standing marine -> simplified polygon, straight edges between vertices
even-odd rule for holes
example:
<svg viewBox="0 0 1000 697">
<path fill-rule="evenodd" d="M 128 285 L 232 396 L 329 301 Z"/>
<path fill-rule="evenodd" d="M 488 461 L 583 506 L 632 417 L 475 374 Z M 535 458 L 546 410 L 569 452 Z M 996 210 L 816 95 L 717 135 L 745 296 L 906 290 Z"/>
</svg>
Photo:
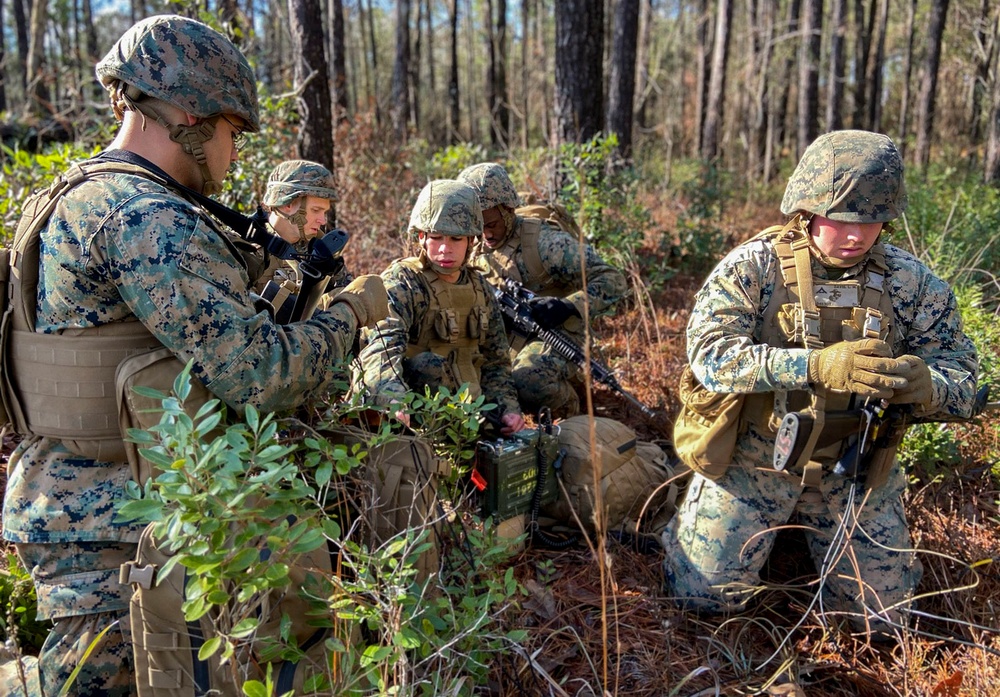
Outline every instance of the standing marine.
<svg viewBox="0 0 1000 697">
<path fill-rule="evenodd" d="M 487 275 L 492 284 L 512 278 L 537 296 L 530 301 L 533 320 L 544 329 L 558 329 L 582 346 L 585 338 L 584 316 L 592 319 L 611 312 L 627 292 L 627 283 L 623 274 L 602 259 L 590 245 L 583 244 L 567 233 L 544 221 L 517 215 L 519 196 L 506 170 L 497 163 L 480 163 L 464 169 L 457 178 L 476 189 L 483 212 L 483 238 L 475 251 L 473 265 Z M 577 366 L 548 349 L 540 339 L 527 342 L 512 336 L 510 342 L 514 351 L 513 376 L 519 400 L 525 411 L 536 414 L 544 405 L 549 407 L 553 416 L 564 418 L 580 413 L 580 402 L 577 387 L 582 381 L 582 373 Z"/>
<path fill-rule="evenodd" d="M 696 469 L 678 513 L 663 533 L 666 578 L 678 603 L 709 613 L 741 611 L 760 586 L 760 572 L 772 549 L 778 529 L 792 521 L 803 528 L 819 578 L 817 608 L 825 620 L 846 620 L 850 627 L 885 637 L 901 626 L 923 569 L 913 550 L 901 498 L 907 480 L 894 455 L 904 428 L 885 430 L 886 438 L 876 438 L 864 428 L 868 417 L 943 420 L 968 418 L 973 410 L 978 364 L 975 347 L 964 333 L 953 290 L 914 256 L 882 239 L 907 206 L 901 157 L 890 137 L 849 129 L 821 135 L 806 150 L 788 182 L 780 210 L 792 219 L 767 230 L 730 252 L 712 272 L 696 296 L 686 335 L 691 384 L 683 385 L 685 407 L 709 420 L 679 419 L 674 432 L 679 454 Z M 801 423 L 812 423 L 801 454 L 779 470 L 773 460 L 779 427 L 789 413 Z M 731 442 L 731 450 L 704 461 L 687 458 L 683 444 L 696 441 L 700 424 L 718 424 L 723 413 L 731 427 L 714 434 L 709 448 Z M 856 409 L 856 428 L 847 437 L 827 438 L 838 413 Z"/>
<path fill-rule="evenodd" d="M 217 194 L 246 133 L 260 128 L 255 76 L 243 55 L 226 37 L 202 23 L 179 15 L 147 17 L 127 30 L 95 68 L 121 128 L 109 147 L 94 159 L 72 165 L 55 186 L 26 205 L 11 255 L 10 323 L 4 334 L 4 404 L 23 439 L 9 459 L 2 532 L 31 576 L 38 595 L 38 617 L 54 623 L 36 661 L 42 695 L 129 697 L 136 694 L 136 676 L 129 632 L 130 585 L 119 582 L 120 567 L 135 558 L 142 526 L 115 517 L 127 481 L 133 476 L 120 431 L 115 369 L 153 352 L 164 350 L 178 366 L 191 361 L 197 382 L 236 411 L 249 404 L 263 411 L 286 410 L 329 391 L 361 328 L 384 317 L 386 300 L 380 277 L 360 277 L 309 321 L 281 326 L 254 304 L 249 262 L 239 241 L 200 205 L 196 196 Z"/>
</svg>

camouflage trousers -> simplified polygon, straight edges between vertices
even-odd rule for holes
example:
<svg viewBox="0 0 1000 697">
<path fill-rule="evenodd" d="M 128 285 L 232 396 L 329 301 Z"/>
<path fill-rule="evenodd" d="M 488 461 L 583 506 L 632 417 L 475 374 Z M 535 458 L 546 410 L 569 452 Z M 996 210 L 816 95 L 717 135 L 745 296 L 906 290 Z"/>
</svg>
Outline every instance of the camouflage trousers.
<svg viewBox="0 0 1000 697">
<path fill-rule="evenodd" d="M 137 544 L 118 542 L 80 542 L 55 544 L 16 544 L 16 549 L 21 562 L 32 574 L 38 597 L 38 615 L 40 619 L 53 619 L 54 625 L 41 649 L 37 664 L 42 697 L 56 697 L 78 665 L 82 666 L 67 693 L 71 697 L 134 697 L 136 692 L 128 604 L 132 589 L 117 582 L 121 563 L 135 559 Z"/>
<path fill-rule="evenodd" d="M 860 484 L 852 501 L 850 479 L 826 473 L 819 489 L 801 487 L 800 477 L 736 464 L 716 481 L 695 474 L 677 514 L 663 533 L 665 575 L 679 604 L 710 613 L 742 610 L 760 584 L 759 573 L 774 546 L 777 528 L 791 523 L 803 527 L 814 566 L 824 579 L 819 603 L 813 606 L 829 618 L 846 615 L 855 629 L 892 633 L 891 623 L 905 623 L 896 608 L 905 608 L 922 575 L 922 566 L 910 547 L 910 538 L 901 499 L 906 479 L 897 466 L 886 484 L 867 494 Z M 806 589 L 815 593 L 814 584 Z"/>
<path fill-rule="evenodd" d="M 469 383 L 470 395 L 476 397 L 481 394 L 481 387 L 479 381 L 470 379 L 464 380 L 456 374 L 453 357 L 438 355 L 428 350 L 410 358 L 405 359 L 403 363 L 404 381 L 413 391 L 421 392 L 426 385 L 432 394 L 436 393 L 439 387 L 445 387 L 454 393 L 465 383 Z"/>
<path fill-rule="evenodd" d="M 580 400 L 575 385 L 580 382 L 581 372 L 577 366 L 546 348 L 542 341 L 529 342 L 513 359 L 512 374 L 514 383 L 518 393 L 518 400 L 524 413 L 536 415 L 543 406 L 548 406 L 554 418 L 567 418 L 580 414 Z"/>
</svg>

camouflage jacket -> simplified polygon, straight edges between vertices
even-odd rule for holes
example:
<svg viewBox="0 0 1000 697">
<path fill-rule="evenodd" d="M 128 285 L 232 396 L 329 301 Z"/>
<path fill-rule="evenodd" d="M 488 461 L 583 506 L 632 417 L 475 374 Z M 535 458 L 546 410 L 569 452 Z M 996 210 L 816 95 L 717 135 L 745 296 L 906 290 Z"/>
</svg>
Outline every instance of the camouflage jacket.
<svg viewBox="0 0 1000 697">
<path fill-rule="evenodd" d="M 590 245 L 584 245 L 584 256 L 581 261 L 580 243 L 567 233 L 555 227 L 543 222 L 538 239 L 538 253 L 543 267 L 552 279 L 543 286 L 539 279 L 534 279 L 524 259 L 524 251 L 521 244 L 521 231 L 524 218 L 516 216 L 512 235 L 499 250 L 492 250 L 481 244 L 477 246 L 471 263 L 486 275 L 488 280 L 495 281 L 500 274 L 501 265 L 493 257 L 505 249 L 514 249 L 511 261 L 516 265 L 523 283 L 528 290 L 545 295 L 560 295 L 573 303 L 580 315 L 584 317 L 584 302 L 586 297 L 591 318 L 610 313 L 627 292 L 627 282 L 623 274 L 601 258 Z M 548 292 L 552 286 L 568 289 L 568 294 Z M 587 283 L 584 290 L 583 273 L 585 268 Z"/>
<path fill-rule="evenodd" d="M 737 247 L 720 262 L 697 293 L 687 329 L 687 355 L 695 375 L 704 386 L 712 391 L 746 393 L 808 389 L 808 350 L 801 348 L 782 348 L 761 344 L 764 314 L 777 283 L 782 283 L 773 244 L 760 238 Z M 930 418 L 935 414 L 965 417 L 971 413 L 976 388 L 978 361 L 975 347 L 962 330 L 956 300 L 950 288 L 912 255 L 891 245 L 885 245 L 887 268 L 886 281 L 894 312 L 893 333 L 887 340 L 896 356 L 910 354 L 922 358 L 931 369 L 935 391 Z M 815 279 L 831 279 L 829 272 L 814 258 L 812 264 Z M 864 259 L 837 278 L 842 280 L 858 274 L 864 268 Z"/>
<path fill-rule="evenodd" d="M 351 350 L 357 327 L 352 311 L 344 304 L 316 314 L 310 321 L 282 327 L 254 307 L 245 266 L 231 242 L 202 210 L 153 180 L 131 174 L 101 174 L 83 182 L 60 200 L 41 236 L 40 263 L 36 331 L 50 333 L 137 319 L 183 361 L 194 359 L 194 375 L 229 406 L 252 404 L 265 411 L 293 408 L 309 397 L 321 395 L 344 376 L 341 361 Z M 137 541 L 142 527 L 114 522 L 114 508 L 131 473 L 126 462 L 98 462 L 72 455 L 58 439 L 35 437 L 24 440 L 11 457 L 3 514 L 4 538 L 14 542 Z"/>
<path fill-rule="evenodd" d="M 370 330 L 364 330 L 367 344 L 361 353 L 364 376 L 364 385 L 378 403 L 387 404 L 402 397 L 408 390 L 418 386 L 407 386 L 403 381 L 403 365 L 408 345 L 416 341 L 432 301 L 431 290 L 422 274 L 396 261 L 382 273 L 389 299 L 389 316 Z M 502 411 L 520 412 L 512 377 L 509 349 L 500 308 L 483 275 L 476 270 L 466 267 L 457 283 L 476 283 L 485 285 L 484 294 L 489 304 L 489 325 L 480 342 L 480 351 L 483 361 L 480 371 L 480 385 L 487 402 L 498 404 Z"/>
</svg>

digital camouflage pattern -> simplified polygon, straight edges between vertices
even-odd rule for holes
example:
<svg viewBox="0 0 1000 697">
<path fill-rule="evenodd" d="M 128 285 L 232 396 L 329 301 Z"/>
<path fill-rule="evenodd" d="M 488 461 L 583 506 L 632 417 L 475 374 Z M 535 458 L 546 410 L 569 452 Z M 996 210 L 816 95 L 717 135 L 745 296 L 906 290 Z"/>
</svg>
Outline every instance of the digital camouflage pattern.
<svg viewBox="0 0 1000 697">
<path fill-rule="evenodd" d="M 520 204 L 520 198 L 505 168 L 497 163 L 480 163 L 466 168 L 458 175 L 457 179 L 470 185 L 477 190 L 481 207 L 483 211 L 499 206 L 511 209 L 517 208 Z"/>
<path fill-rule="evenodd" d="M 791 516 L 822 534 L 810 534 L 810 549 L 817 569 L 821 569 L 831 531 L 845 510 L 850 480 L 832 474 L 827 461 L 820 492 L 802 487 L 800 475 L 776 473 L 771 467 L 775 440 L 750 424 L 737 440 L 732 466 L 715 482 L 695 473 L 684 504 L 663 535 L 666 575 L 679 599 L 712 612 L 739 608 L 747 596 L 731 596 L 722 588 L 728 584 L 759 586 L 759 573 L 774 542 L 774 533 L 758 535 L 788 522 Z M 765 393 L 780 390 L 809 390 L 808 359 L 811 350 L 762 344 L 764 313 L 780 280 L 779 264 L 772 242 L 757 238 L 736 248 L 715 268 L 697 294 L 687 330 L 687 357 L 700 383 L 715 392 Z M 885 244 L 887 270 L 885 284 L 893 306 L 893 335 L 887 338 L 895 356 L 910 354 L 923 358 L 932 372 L 935 393 L 927 416 L 969 417 L 974 402 L 978 364 L 975 348 L 962 331 L 955 298 L 949 287 L 911 254 Z M 860 613 L 860 604 L 853 600 L 863 585 L 866 604 L 887 606 L 908 598 L 920 577 L 920 566 L 913 553 L 890 553 L 868 542 L 860 529 L 852 533 L 849 553 L 838 562 L 838 573 L 848 574 L 847 582 L 828 576 L 824 592 L 834 608 Z M 865 532 L 878 542 L 896 549 L 909 549 L 909 536 L 900 498 L 905 481 L 898 466 L 887 484 L 874 490 L 864 506 L 855 500 L 855 514 Z M 834 272 L 840 281 L 859 276 L 865 266 L 864 258 L 842 273 Z M 816 281 L 833 279 L 831 273 L 813 258 L 813 273 Z M 848 565 L 848 559 L 857 559 L 861 581 Z"/>
<path fill-rule="evenodd" d="M 452 389 L 459 386 L 448 384 L 446 366 L 421 355 L 417 365 L 406 356 L 408 345 L 415 344 L 429 312 L 437 309 L 430 286 L 423 274 L 407 265 L 414 258 L 393 262 L 382 274 L 389 298 L 389 316 L 365 333 L 367 344 L 361 353 L 364 386 L 377 403 L 387 405 L 402 398 L 408 391 L 422 391 L 424 384 L 444 384 Z M 489 305 L 489 324 L 480 337 L 479 350 L 483 360 L 480 370 L 480 385 L 487 402 L 498 404 L 503 412 L 521 413 L 511 377 L 509 349 L 500 308 L 481 274 L 466 266 L 456 284 L 479 284 Z"/>
<path fill-rule="evenodd" d="M 610 313 L 627 292 L 627 282 L 623 274 L 602 259 L 590 245 L 584 245 L 582 256 L 579 242 L 567 233 L 543 222 L 538 237 L 538 256 L 548 278 L 539 278 L 530 271 L 525 259 L 522 238 L 524 219 L 518 216 L 514 220 L 513 234 L 499 249 L 490 249 L 484 245 L 477 245 L 471 264 L 484 273 L 491 283 L 498 283 L 508 275 L 504 269 L 509 265 L 516 269 L 525 288 L 539 295 L 563 297 L 575 306 L 580 317 L 585 317 L 585 303 L 589 305 L 589 317 L 594 318 Z M 574 384 L 580 381 L 580 372 L 576 366 L 553 352 L 540 341 L 529 343 L 519 350 L 513 361 L 514 381 L 525 413 L 536 413 L 541 406 L 549 406 L 554 416 L 567 417 L 579 413 L 579 399 Z M 585 337 L 581 320 L 573 317 L 559 329 L 582 345 Z M 586 287 L 584 287 L 584 269 L 586 273 Z"/>
<path fill-rule="evenodd" d="M 237 251 L 202 210 L 163 186 L 138 175 L 103 173 L 85 181 L 61 199 L 41 236 L 36 332 L 52 333 L 137 319 L 182 360 L 194 359 L 194 375 L 233 409 L 251 403 L 263 411 L 288 409 L 325 392 L 344 374 L 340 366 L 355 340 L 356 319 L 348 306 L 339 303 L 306 322 L 280 327 L 254 308 L 249 278 Z M 59 440 L 35 436 L 22 441 L 10 458 L 3 516 L 3 538 L 15 544 L 28 569 L 32 569 L 43 619 L 124 612 L 131 591 L 117 584 L 121 557 L 132 558 L 142 526 L 115 521 L 115 505 L 120 502 L 131 471 L 127 462 L 100 462 L 72 455 Z M 87 661 L 92 665 L 125 666 L 117 655 L 105 655 L 103 647 Z M 79 655 L 64 657 L 67 663 L 79 661 Z M 74 641 L 52 634 L 51 641 Z"/>
<path fill-rule="evenodd" d="M 787 184 L 781 207 L 782 214 L 791 215 L 798 212 L 807 212 L 845 223 L 884 223 L 895 219 L 905 211 L 907 204 L 901 156 L 892 140 L 883 134 L 854 130 L 830 132 L 819 137 L 807 148 Z"/>
<path fill-rule="evenodd" d="M 97 77 L 110 93 L 115 90 L 117 80 L 133 86 L 142 93 L 159 99 L 199 118 L 228 114 L 238 115 L 247 123 L 247 130 L 257 132 L 260 127 L 255 76 L 246 59 L 227 38 L 207 25 L 192 19 L 176 15 L 159 15 L 142 20 L 126 31 L 96 67 Z"/>
<path fill-rule="evenodd" d="M 411 235 L 415 235 L 418 231 L 431 232 L 446 236 L 473 237 L 482 235 L 483 223 L 482 211 L 478 202 L 475 190 L 466 184 L 452 180 L 434 180 L 425 185 L 421 191 L 411 213 L 408 230 Z"/>
<path fill-rule="evenodd" d="M 281 163 L 274 169 L 269 177 L 262 203 L 271 208 L 286 205 L 303 196 L 312 196 L 333 201 L 338 200 L 334 176 L 328 169 L 319 163 L 303 160 L 289 160 Z"/>
</svg>

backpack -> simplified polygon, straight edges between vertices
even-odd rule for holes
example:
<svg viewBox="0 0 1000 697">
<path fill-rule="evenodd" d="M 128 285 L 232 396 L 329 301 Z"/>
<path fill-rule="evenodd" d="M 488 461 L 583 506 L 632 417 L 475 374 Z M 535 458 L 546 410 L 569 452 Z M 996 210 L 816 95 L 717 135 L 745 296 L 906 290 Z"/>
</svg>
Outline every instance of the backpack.
<svg viewBox="0 0 1000 697">
<path fill-rule="evenodd" d="M 581 236 L 581 229 L 566 207 L 560 203 L 552 200 L 538 198 L 534 193 L 526 192 L 517 192 L 523 204 L 515 209 L 515 214 L 522 217 L 539 219 L 577 237 Z"/>
<path fill-rule="evenodd" d="M 590 534 L 595 532 L 594 518 L 595 508 L 594 483 L 596 466 L 601 489 L 601 502 L 604 514 L 603 528 L 608 531 L 624 529 L 629 532 L 645 531 L 657 533 L 664 527 L 673 513 L 677 490 L 673 483 L 667 484 L 674 474 L 666 453 L 653 443 L 639 441 L 634 430 L 619 422 L 605 417 L 593 417 L 596 451 L 591 452 L 591 418 L 586 415 L 580 415 L 558 422 L 558 448 L 566 451 L 562 463 L 562 477 L 568 498 L 561 496 L 542 510 L 544 514 L 565 524 L 575 526 L 573 511 Z"/>
</svg>

